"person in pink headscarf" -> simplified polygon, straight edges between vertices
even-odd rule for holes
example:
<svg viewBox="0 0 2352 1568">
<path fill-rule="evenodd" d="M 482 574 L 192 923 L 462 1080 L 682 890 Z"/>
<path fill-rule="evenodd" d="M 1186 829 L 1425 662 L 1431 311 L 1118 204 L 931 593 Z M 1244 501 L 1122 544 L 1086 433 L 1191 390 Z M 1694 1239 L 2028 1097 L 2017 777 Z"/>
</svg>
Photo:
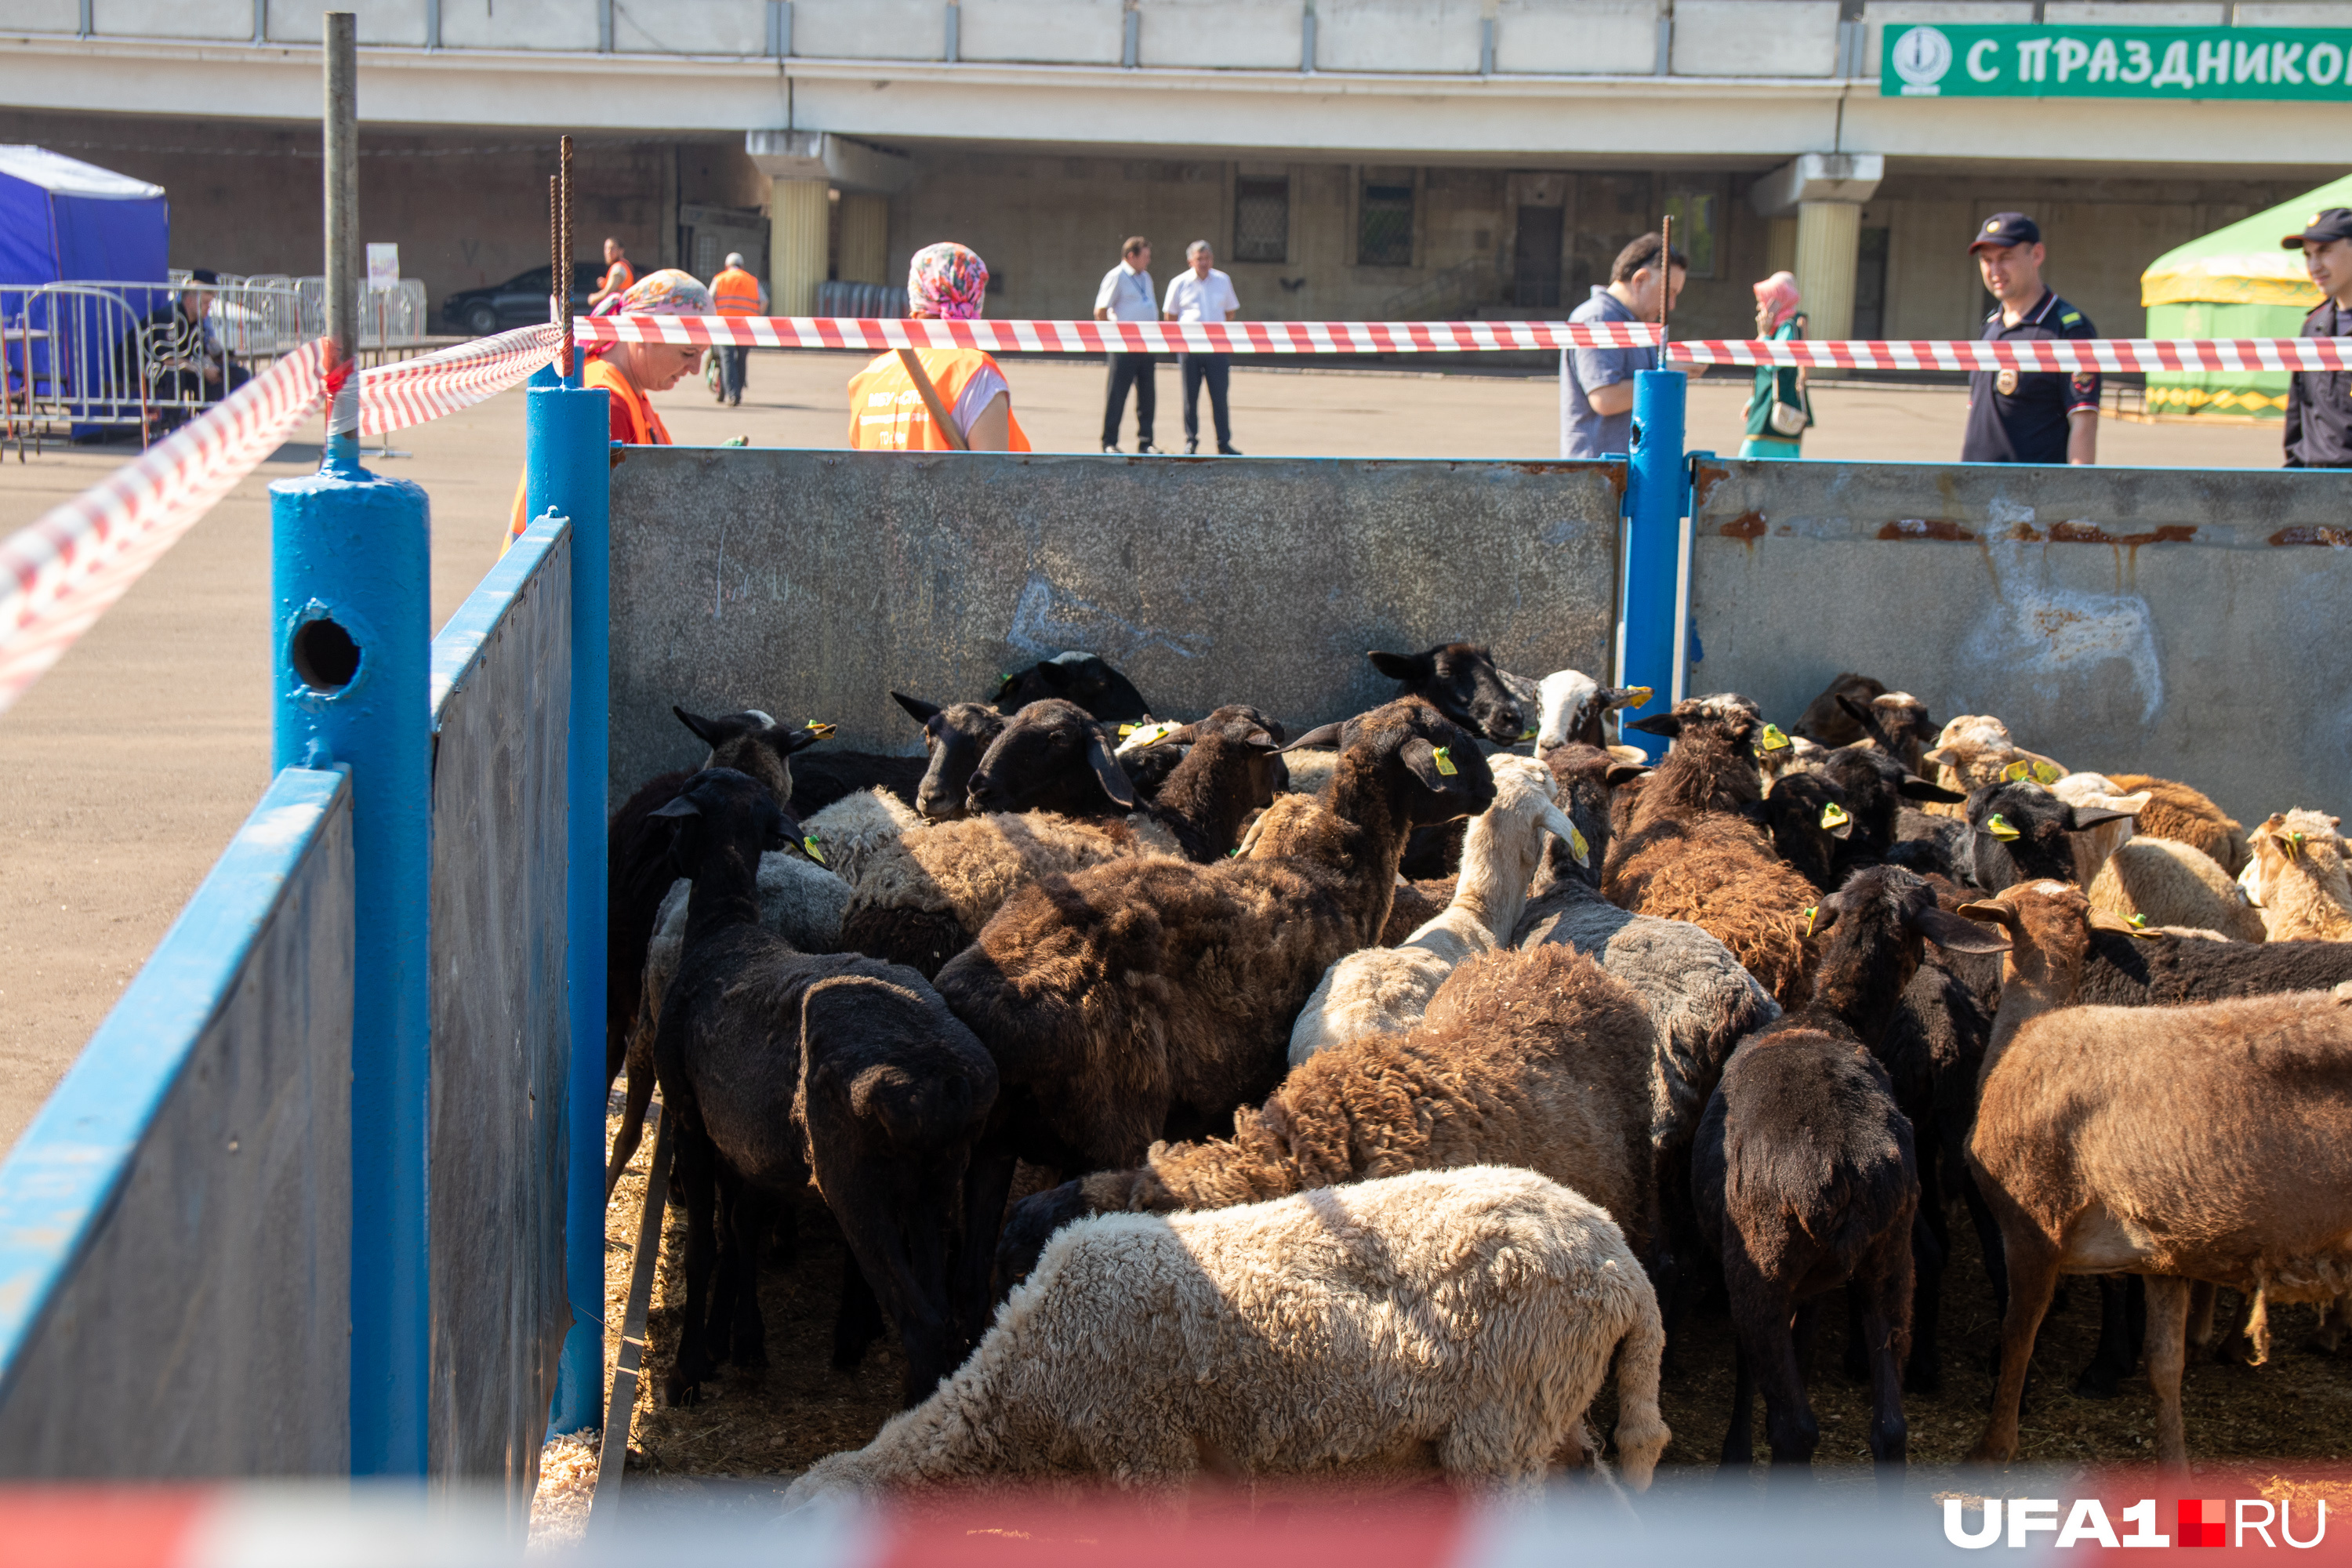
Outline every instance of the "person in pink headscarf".
<svg viewBox="0 0 2352 1568">
<path fill-rule="evenodd" d="M 1801 458 L 1801 434 L 1813 424 L 1807 389 L 1807 375 L 1801 367 L 1758 366 L 1752 393 L 1747 406 L 1745 438 L 1738 454 L 1741 458 L 1790 460 Z M 1795 279 L 1788 271 L 1779 271 L 1752 286 L 1757 303 L 1757 337 L 1781 342 L 1803 337 L 1806 318 L 1799 309 L 1801 300 Z"/>
<path fill-rule="evenodd" d="M 935 425 L 927 401 L 897 350 L 884 352 L 850 380 L 849 446 L 868 450 L 1030 450 L 1028 440 L 1012 414 L 1009 384 L 992 356 L 978 348 L 922 348 L 912 351 L 954 429 L 953 436 Z M 945 241 L 919 249 L 911 260 L 908 284 L 909 317 L 954 321 L 976 319 L 982 313 L 989 269 L 975 251 Z"/>
</svg>

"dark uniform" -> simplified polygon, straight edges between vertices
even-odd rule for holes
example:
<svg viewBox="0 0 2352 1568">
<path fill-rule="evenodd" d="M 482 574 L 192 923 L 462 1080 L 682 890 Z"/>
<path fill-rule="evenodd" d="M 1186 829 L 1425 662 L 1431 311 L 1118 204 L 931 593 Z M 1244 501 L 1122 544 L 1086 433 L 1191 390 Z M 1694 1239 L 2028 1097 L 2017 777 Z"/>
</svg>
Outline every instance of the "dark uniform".
<svg viewBox="0 0 2352 1568">
<path fill-rule="evenodd" d="M 2052 464 L 2066 464 L 2071 414 L 2081 409 L 2098 410 L 2101 381 L 2097 373 L 2026 373 L 2006 369 L 1971 372 L 1969 413 L 1961 461 Z M 2087 317 L 2046 289 L 2040 301 L 2013 326 L 2004 326 L 2002 310 L 1997 307 L 1988 317 L 1981 337 L 1984 341 L 2092 339 L 2098 335 Z"/>
<path fill-rule="evenodd" d="M 2291 468 L 2352 468 L 2352 371 L 2303 371 L 2291 374 L 2283 436 L 2285 466 Z M 2352 239 L 2352 209 L 2333 208 L 2314 214 L 2306 231 L 2283 238 L 2283 248 L 2300 249 L 2307 239 L 2323 244 L 2333 239 Z M 2352 314 L 2331 300 L 2324 301 L 2304 320 L 2299 335 L 2307 338 L 2352 336 Z"/>
</svg>

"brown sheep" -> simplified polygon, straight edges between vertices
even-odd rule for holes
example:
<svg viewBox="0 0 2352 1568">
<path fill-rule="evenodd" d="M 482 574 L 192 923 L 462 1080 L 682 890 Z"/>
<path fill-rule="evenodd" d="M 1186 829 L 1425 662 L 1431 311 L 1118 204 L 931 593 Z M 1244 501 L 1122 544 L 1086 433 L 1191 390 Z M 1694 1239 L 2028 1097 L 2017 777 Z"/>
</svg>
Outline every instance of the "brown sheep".
<svg viewBox="0 0 2352 1568">
<path fill-rule="evenodd" d="M 2077 895 L 2042 884 L 2023 886 L 1959 911 L 2009 932 L 2002 1005 L 1983 1078 L 1969 1161 L 2000 1223 L 2011 1281 L 1992 1415 L 1970 1457 L 2000 1464 L 2015 1456 L 2020 1404 L 2033 1342 L 2061 1274 L 2130 1272 L 2147 1277 L 2149 1380 L 2158 1399 L 2158 1458 L 2168 1467 L 2187 1468 L 2179 1389 L 2192 1279 L 2235 1287 L 2255 1300 L 2250 1330 L 2258 1363 L 2267 1356 L 2269 1303 L 2333 1299 L 2352 1283 L 2352 987 L 2158 1008 L 2076 1005 L 2087 956 Z"/>
<path fill-rule="evenodd" d="M 1655 1037 L 1646 1010 L 1630 987 L 1562 945 L 1487 953 L 1465 961 L 1436 992 L 1422 1021 L 1401 1034 L 1366 1033 L 1319 1052 L 1295 1068 L 1263 1105 L 1234 1111 L 1232 1138 L 1151 1147 L 1141 1168 L 1097 1173 L 1024 1201 L 1009 1217 L 997 1252 L 999 1291 L 1025 1275 L 1055 1230 L 1085 1214 L 1213 1209 L 1412 1171 L 1497 1163 L 1536 1171 L 1601 1205 L 1641 1255 L 1650 1229 L 1649 1085 Z"/>
<path fill-rule="evenodd" d="M 2193 846 L 2174 839 L 2148 837 L 2127 839 L 2114 850 L 2085 889 L 2093 905 L 2129 922 L 2137 915 L 2147 925 L 2211 930 L 2234 942 L 2257 942 L 2266 940 L 2265 922 L 2240 889 L 2211 858 Z"/>
<path fill-rule="evenodd" d="M 2347 874 L 2344 842 L 2337 833 L 2339 819 L 2300 808 L 2287 813 L 2274 813 L 2249 835 L 2250 862 L 2248 874 L 2241 879 L 2258 901 L 2269 941 L 2352 939 L 2352 877 Z"/>
<path fill-rule="evenodd" d="M 1815 953 L 1807 933 L 1808 913 L 1819 896 L 1803 877 L 1775 857 L 1765 833 L 1739 812 L 1762 801 L 1752 746 L 1761 728 L 1752 714 L 1723 705 L 1685 700 L 1672 713 L 1637 721 L 1636 729 L 1676 737 L 1671 754 L 1645 783 L 1627 837 L 1612 846 L 1602 891 L 1611 901 L 1636 913 L 1690 921 L 1721 940 L 1785 1009 L 1801 1005 L 1811 997 Z"/>
<path fill-rule="evenodd" d="M 2107 775 L 2121 794 L 2149 793 L 2152 800 L 2136 816 L 2136 836 L 2176 840 L 2204 851 L 2233 879 L 2244 868 L 2250 850 L 2242 826 L 2200 791 L 2179 782 L 2142 774 L 2115 773 Z"/>
</svg>

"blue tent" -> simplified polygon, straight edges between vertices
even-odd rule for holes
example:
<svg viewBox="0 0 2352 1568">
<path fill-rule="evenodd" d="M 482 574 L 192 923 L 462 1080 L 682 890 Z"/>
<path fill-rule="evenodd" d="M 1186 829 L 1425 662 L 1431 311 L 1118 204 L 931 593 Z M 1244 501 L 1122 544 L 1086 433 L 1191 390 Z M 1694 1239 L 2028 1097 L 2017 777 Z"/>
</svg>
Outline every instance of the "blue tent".
<svg viewBox="0 0 2352 1568">
<path fill-rule="evenodd" d="M 77 279 L 162 283 L 165 281 L 169 216 L 164 189 L 32 145 L 0 145 L 0 285 L 31 285 Z"/>
</svg>

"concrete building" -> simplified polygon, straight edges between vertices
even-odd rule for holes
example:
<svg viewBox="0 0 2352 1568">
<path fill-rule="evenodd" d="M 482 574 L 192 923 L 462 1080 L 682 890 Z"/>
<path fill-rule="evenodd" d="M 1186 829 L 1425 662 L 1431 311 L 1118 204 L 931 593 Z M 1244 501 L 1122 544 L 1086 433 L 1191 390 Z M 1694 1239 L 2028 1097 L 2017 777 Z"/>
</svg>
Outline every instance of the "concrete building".
<svg viewBox="0 0 2352 1568">
<path fill-rule="evenodd" d="M 1805 283 L 1816 336 L 1972 336 L 1984 303 L 1964 246 L 1987 213 L 2032 211 L 2051 242 L 2051 279 L 2112 336 L 2139 332 L 2138 271 L 2160 251 L 2342 172 L 2347 102 L 1882 96 L 1878 75 L 1885 30 L 1929 21 L 2323 29 L 2352 26 L 2352 5 L 2021 0 L 339 0 L 360 12 L 363 226 L 439 299 L 544 262 L 544 184 L 559 130 L 577 136 L 582 254 L 612 233 L 640 260 L 711 272 L 726 249 L 744 249 L 771 278 L 776 310 L 808 313 L 824 279 L 896 283 L 918 245 L 952 237 L 991 263 L 992 315 L 1083 317 L 1123 235 L 1150 235 L 1163 280 L 1195 237 L 1214 243 L 1250 316 L 1300 319 L 1555 315 L 1581 300 L 1623 242 L 1673 212 L 1695 261 L 1679 325 L 1685 334 L 1745 335 L 1752 279 L 1786 265 Z M 317 253 L 320 0 L 0 0 L 0 140 L 33 142 L 166 185 L 173 205 L 173 263 L 241 271 L 312 271 Z"/>
</svg>

